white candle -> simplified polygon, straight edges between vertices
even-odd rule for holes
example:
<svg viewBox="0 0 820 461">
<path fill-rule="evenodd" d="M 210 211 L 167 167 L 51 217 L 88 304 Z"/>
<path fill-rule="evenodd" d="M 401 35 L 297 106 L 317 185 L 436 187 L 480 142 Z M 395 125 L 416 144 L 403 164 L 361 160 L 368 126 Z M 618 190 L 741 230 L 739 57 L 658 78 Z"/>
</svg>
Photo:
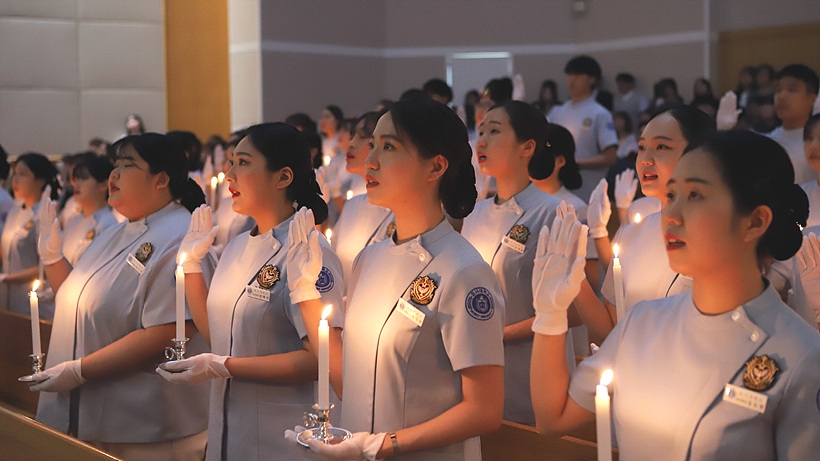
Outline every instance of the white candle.
<svg viewBox="0 0 820 461">
<path fill-rule="evenodd" d="M 325 232 L 325 236 L 329 244 L 331 242 L 333 232 L 332 229 L 328 228 Z"/>
<path fill-rule="evenodd" d="M 607 386 L 612 382 L 613 374 L 612 370 L 608 369 L 601 376 L 600 383 L 596 386 L 595 403 L 598 457 L 598 461 L 612 461 L 612 456 L 611 431 L 610 399 Z"/>
<path fill-rule="evenodd" d="M 176 339 L 181 340 L 185 339 L 185 276 L 182 265 L 186 258 L 185 253 L 182 253 L 176 269 L 176 321 Z"/>
<path fill-rule="evenodd" d="M 212 207 L 215 206 L 217 200 L 218 194 L 217 195 L 218 178 L 214 175 L 210 180 L 210 200 L 209 200 Z"/>
<path fill-rule="evenodd" d="M 318 348 L 318 406 L 320 410 L 330 408 L 329 393 L 329 325 L 327 319 L 332 309 L 332 305 L 326 305 L 323 311 L 318 330 L 319 341 Z"/>
<path fill-rule="evenodd" d="M 39 280 L 35 280 L 32 286 L 32 289 L 30 293 L 30 309 L 32 337 L 32 345 L 33 355 L 38 356 L 42 356 L 39 322 L 39 301 L 37 292 L 40 282 Z"/>
<path fill-rule="evenodd" d="M 617 321 L 619 321 L 623 318 L 625 314 L 624 285 L 623 286 L 622 270 L 618 255 L 619 255 L 619 247 L 616 243 L 613 247 L 614 258 L 613 259 L 613 275 L 615 294 Z"/>
</svg>

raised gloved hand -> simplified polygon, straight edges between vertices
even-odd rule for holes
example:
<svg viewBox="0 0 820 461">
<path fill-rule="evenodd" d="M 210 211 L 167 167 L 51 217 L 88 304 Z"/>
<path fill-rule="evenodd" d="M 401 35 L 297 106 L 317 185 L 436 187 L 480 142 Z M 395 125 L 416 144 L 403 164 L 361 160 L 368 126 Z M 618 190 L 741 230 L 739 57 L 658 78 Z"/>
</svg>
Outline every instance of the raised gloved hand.
<svg viewBox="0 0 820 461">
<path fill-rule="evenodd" d="M 376 460 L 376 456 L 384 441 L 386 433 L 371 434 L 366 432 L 358 432 L 353 434 L 351 438 L 338 444 L 325 444 L 320 441 L 313 439 L 307 441 L 310 450 L 330 460 L 354 460 L 359 461 L 363 460 L 372 461 Z M 302 426 L 298 426 L 292 431 L 289 430 L 285 431 L 285 438 L 294 442 L 299 433 L 305 430 Z"/>
<path fill-rule="evenodd" d="M 69 361 L 63 362 L 42 372 L 34 374 L 32 378 L 35 383 L 30 385 L 31 391 L 52 392 L 67 392 L 87 382 L 82 376 L 81 369 L 81 358 Z"/>
<path fill-rule="evenodd" d="M 57 210 L 58 206 L 56 201 L 51 200 L 51 186 L 46 186 L 41 196 L 37 212 L 38 230 L 38 234 L 37 250 L 44 265 L 54 264 L 63 258 L 62 247 L 62 236 L 58 219 L 57 218 Z"/>
<path fill-rule="evenodd" d="M 290 225 L 288 239 L 289 247 L 286 260 L 287 280 L 291 302 L 295 304 L 304 301 L 322 297 L 315 286 L 322 268 L 322 253 L 319 241 L 319 233 L 316 229 L 313 211 L 305 207 L 296 212 Z"/>
<path fill-rule="evenodd" d="M 513 88 L 512 99 L 516 101 L 523 101 L 526 95 L 525 92 L 525 85 L 523 77 L 521 74 L 516 74 L 513 78 L 512 82 L 513 84 Z"/>
<path fill-rule="evenodd" d="M 625 170 L 616 176 L 615 189 L 614 193 L 616 205 L 617 208 L 626 209 L 629 207 L 633 200 L 637 191 L 638 185 L 638 181 L 635 177 L 635 170 L 630 168 Z"/>
<path fill-rule="evenodd" d="M 562 218 L 556 216 L 552 228 L 542 227 L 539 237 L 534 263 L 532 284 L 534 309 L 536 313 L 532 329 L 536 333 L 547 335 L 557 335 L 565 333 L 568 328 L 567 309 L 579 292 L 584 273 L 587 233 L 587 227 L 578 222 L 574 213 L 568 213 Z"/>
<path fill-rule="evenodd" d="M 163 363 L 156 369 L 157 373 L 170 382 L 177 383 L 184 383 L 194 386 L 213 379 L 220 378 L 229 378 L 232 376 L 226 367 L 225 362 L 229 357 L 225 356 L 221 356 L 209 353 L 203 353 L 192 357 L 176 361 L 171 361 Z"/>
<path fill-rule="evenodd" d="M 181 243 L 177 256 L 177 264 L 185 253 L 185 258 L 182 264 L 184 273 L 202 273 L 201 262 L 208 253 L 213 243 L 219 226 L 213 226 L 211 208 L 206 205 L 201 205 L 193 211 L 188 231 Z"/>
<path fill-rule="evenodd" d="M 808 236 L 804 236 L 802 246 L 796 255 L 796 259 L 802 288 L 808 303 L 814 313 L 815 321 L 820 322 L 820 242 L 814 233 L 810 233 Z"/>
<path fill-rule="evenodd" d="M 720 98 L 719 107 L 716 116 L 717 129 L 720 131 L 730 130 L 736 126 L 738 117 L 742 110 L 737 108 L 737 95 L 732 91 L 728 91 Z"/>
<path fill-rule="evenodd" d="M 601 238 L 608 236 L 607 226 L 612 212 L 609 198 L 607 194 L 608 183 L 602 178 L 591 194 L 587 214 L 587 221 L 589 228 L 589 236 L 594 239 Z"/>
</svg>

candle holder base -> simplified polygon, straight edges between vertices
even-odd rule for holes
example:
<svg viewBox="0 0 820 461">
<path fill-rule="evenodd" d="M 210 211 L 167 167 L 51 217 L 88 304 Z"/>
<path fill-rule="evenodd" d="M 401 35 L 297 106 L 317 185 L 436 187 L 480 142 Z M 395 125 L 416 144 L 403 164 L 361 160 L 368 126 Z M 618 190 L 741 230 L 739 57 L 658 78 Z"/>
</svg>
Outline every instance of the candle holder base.
<svg viewBox="0 0 820 461">
<path fill-rule="evenodd" d="M 317 404 L 312 406 L 317 413 L 305 413 L 304 418 L 306 430 L 297 435 L 297 442 L 301 445 L 308 447 L 308 441 L 312 439 L 320 441 L 325 444 L 338 444 L 352 437 L 352 433 L 345 429 L 331 426 L 329 418 L 329 412 L 334 406 L 332 403 L 328 409 L 319 409 Z"/>
<path fill-rule="evenodd" d="M 44 358 L 45 354 L 36 355 L 32 354 L 30 356 L 32 359 L 32 374 L 21 377 L 19 377 L 17 381 L 36 384 L 43 381 L 34 379 L 34 374 L 42 372 L 44 368 Z"/>
<path fill-rule="evenodd" d="M 182 339 L 173 339 L 174 347 L 167 347 L 165 350 L 165 356 L 169 361 L 174 360 L 181 360 L 185 358 L 186 348 L 186 344 L 190 338 L 184 338 Z"/>
</svg>

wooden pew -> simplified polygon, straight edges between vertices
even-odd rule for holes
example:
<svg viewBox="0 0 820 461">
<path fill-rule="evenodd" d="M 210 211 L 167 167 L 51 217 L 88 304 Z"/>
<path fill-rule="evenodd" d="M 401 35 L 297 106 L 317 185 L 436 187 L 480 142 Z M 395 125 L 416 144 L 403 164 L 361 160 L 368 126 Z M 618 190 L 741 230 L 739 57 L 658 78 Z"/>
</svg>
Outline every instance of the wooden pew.
<svg viewBox="0 0 820 461">
<path fill-rule="evenodd" d="M 542 436 L 532 427 L 503 420 L 501 428 L 497 431 L 481 438 L 483 461 L 507 461 L 536 459 L 546 461 L 563 461 L 567 460 L 590 461 L 597 461 L 597 446 L 595 442 L 578 438 L 573 436 L 555 437 Z M 613 450 L 613 460 L 618 461 L 617 450 Z M 581 433 L 588 435 L 588 429 L 584 428 Z M 594 435 L 594 423 L 591 429 Z"/>
<path fill-rule="evenodd" d="M 30 356 L 32 352 L 31 331 L 30 317 L 21 315 L 4 310 L 0 310 L 0 401 L 15 407 L 24 414 L 33 416 L 36 412 L 39 393 L 30 391 L 27 384 L 16 381 L 20 377 L 32 373 Z M 40 327 L 42 346 L 42 350 L 47 352 L 53 324 L 49 321 L 41 320 Z"/>
<path fill-rule="evenodd" d="M 117 461 L 118 459 L 84 442 L 57 431 L 34 420 L 0 405 L 0 460 L 29 461 L 56 460 L 63 461 Z"/>
</svg>

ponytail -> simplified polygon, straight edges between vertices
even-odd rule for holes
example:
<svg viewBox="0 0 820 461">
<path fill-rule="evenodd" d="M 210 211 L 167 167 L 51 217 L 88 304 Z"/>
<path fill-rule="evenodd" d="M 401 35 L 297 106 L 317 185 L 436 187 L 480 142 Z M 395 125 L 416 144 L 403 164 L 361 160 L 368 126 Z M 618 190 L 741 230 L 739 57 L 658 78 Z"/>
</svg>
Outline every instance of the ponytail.
<svg viewBox="0 0 820 461">
<path fill-rule="evenodd" d="M 298 187 L 293 188 L 294 198 L 300 208 L 302 206 L 309 208 L 313 213 L 316 225 L 323 223 L 328 218 L 328 206 L 321 196 L 322 192 L 315 178 L 315 174 L 312 170 L 309 174 L 309 179 L 300 183 Z"/>
<path fill-rule="evenodd" d="M 204 193 L 198 184 L 192 178 L 188 178 L 179 200 L 181 205 L 187 209 L 192 213 L 199 206 L 206 203 Z"/>
</svg>

